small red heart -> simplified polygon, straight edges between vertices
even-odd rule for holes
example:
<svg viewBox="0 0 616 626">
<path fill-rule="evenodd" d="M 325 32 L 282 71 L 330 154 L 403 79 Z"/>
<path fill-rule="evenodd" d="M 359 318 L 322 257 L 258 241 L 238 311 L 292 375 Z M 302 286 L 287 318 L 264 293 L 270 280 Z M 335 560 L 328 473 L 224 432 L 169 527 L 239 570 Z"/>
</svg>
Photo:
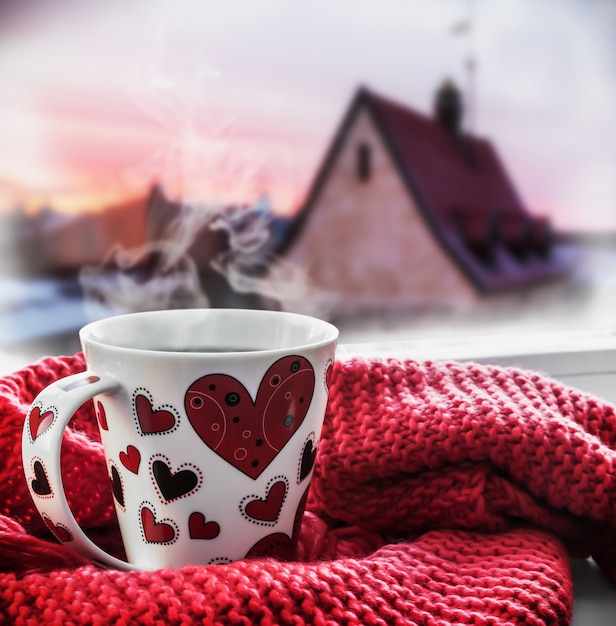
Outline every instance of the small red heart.
<svg viewBox="0 0 616 626">
<path fill-rule="evenodd" d="M 69 542 L 73 540 L 73 536 L 67 529 L 61 526 L 55 524 L 52 531 L 58 540 L 63 543 Z"/>
<path fill-rule="evenodd" d="M 40 496 L 45 496 L 52 495 L 52 490 L 47 477 L 43 464 L 39 460 L 35 460 L 33 464 L 34 474 L 35 472 L 35 478 L 31 480 L 31 487 L 34 492 L 35 493 Z"/>
<path fill-rule="evenodd" d="M 43 514 L 43 519 L 46 525 L 60 542 L 63 543 L 69 542 L 73 540 L 73 537 L 69 530 L 63 526 L 54 524 L 50 518 Z"/>
<path fill-rule="evenodd" d="M 190 469 L 183 469 L 174 473 L 171 469 L 164 461 L 158 459 L 152 462 L 152 473 L 156 483 L 164 499 L 168 501 L 183 497 L 195 489 L 199 484 L 199 475 Z"/>
<path fill-rule="evenodd" d="M 218 455 L 243 473 L 255 479 L 267 468 L 300 427 L 306 416 L 314 394 L 315 376 L 311 363 L 303 357 L 291 355 L 280 359 L 270 366 L 261 381 L 254 401 L 245 386 L 234 377 L 224 374 L 211 374 L 196 380 L 188 389 L 185 396 L 185 408 L 189 421 L 202 441 Z"/>
<path fill-rule="evenodd" d="M 133 473 L 138 474 L 141 457 L 139 450 L 135 446 L 129 445 L 125 451 L 127 452 L 121 451 L 119 455 L 119 459 L 123 466 Z"/>
<path fill-rule="evenodd" d="M 175 424 L 175 417 L 173 413 L 164 409 L 154 410 L 148 397 L 138 394 L 135 398 L 135 408 L 141 431 L 145 434 L 151 434 L 164 432 L 173 428 Z"/>
<path fill-rule="evenodd" d="M 333 373 L 333 363 L 329 363 L 326 370 L 325 377 L 325 385 L 327 390 L 329 390 Z"/>
<path fill-rule="evenodd" d="M 114 497 L 121 508 L 125 511 L 125 502 L 124 489 L 121 477 L 115 465 L 111 465 L 111 474 L 110 478 L 112 487 L 112 492 Z"/>
<path fill-rule="evenodd" d="M 145 538 L 147 542 L 156 543 L 168 543 L 174 540 L 175 534 L 175 529 L 169 524 L 162 522 L 156 522 L 154 514 L 148 507 L 144 506 L 141 511 L 141 522 Z"/>
<path fill-rule="evenodd" d="M 96 413 L 99 424 L 101 429 L 107 431 L 109 430 L 107 420 L 105 409 L 99 400 L 97 403 Z"/>
<path fill-rule="evenodd" d="M 285 534 L 280 532 L 276 532 L 265 537 L 258 541 L 248 552 L 245 558 L 254 558 L 271 557 L 286 560 L 293 560 L 295 557 L 295 545 L 292 539 Z"/>
<path fill-rule="evenodd" d="M 29 426 L 31 438 L 35 439 L 50 426 L 54 418 L 54 414 L 52 410 L 49 410 L 41 413 L 40 407 L 37 406 L 32 408 L 29 419 Z"/>
<path fill-rule="evenodd" d="M 282 480 L 276 482 L 271 486 L 265 499 L 256 499 L 247 503 L 245 507 L 245 512 L 250 518 L 261 521 L 268 522 L 274 522 L 278 519 L 286 494 L 286 483 Z"/>
<path fill-rule="evenodd" d="M 313 468 L 316 457 L 317 450 L 312 439 L 308 439 L 305 444 L 300 462 L 299 475 L 299 479 L 298 484 L 305 479 Z"/>
<path fill-rule="evenodd" d="M 189 534 L 192 539 L 205 539 L 207 540 L 216 538 L 220 532 L 220 527 L 218 523 L 213 521 L 206 522 L 205 516 L 199 512 L 193 512 L 189 518 Z"/>
</svg>

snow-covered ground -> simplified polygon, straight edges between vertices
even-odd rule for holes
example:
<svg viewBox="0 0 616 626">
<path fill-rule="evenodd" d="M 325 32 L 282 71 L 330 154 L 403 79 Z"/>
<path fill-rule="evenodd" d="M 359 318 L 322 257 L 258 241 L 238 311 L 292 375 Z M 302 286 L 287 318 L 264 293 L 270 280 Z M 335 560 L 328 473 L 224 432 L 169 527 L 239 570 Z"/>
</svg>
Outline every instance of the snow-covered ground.
<svg viewBox="0 0 616 626">
<path fill-rule="evenodd" d="M 380 343 L 385 345 L 418 340 L 436 340 L 444 342 L 469 337 L 509 337 L 547 333 L 564 333 L 582 331 L 616 332 L 616 247 L 585 247 L 569 245 L 559 247 L 558 253 L 566 258 L 573 270 L 569 278 L 554 284 L 541 286 L 527 291 L 485 298 L 474 308 L 464 311 L 424 311 L 362 315 L 351 318 L 334 320 L 340 329 L 340 344 Z M 78 349 L 77 332 L 82 325 L 104 315 L 104 307 L 93 313 L 93 307 L 80 296 L 78 284 L 67 280 L 0 278 L 0 368 L 5 371 L 17 362 L 27 361 L 48 354 L 72 353 Z"/>
<path fill-rule="evenodd" d="M 74 281 L 48 278 L 22 279 L 11 277 L 0 277 L 0 374 L 12 371 L 25 364 L 48 354 L 74 353 L 78 348 L 77 330 L 88 321 L 83 301 Z"/>
<path fill-rule="evenodd" d="M 576 331 L 616 330 L 616 248 L 562 245 L 557 252 L 566 259 L 573 271 L 568 278 L 554 283 L 498 296 L 488 296 L 471 309 L 463 311 L 422 311 L 382 315 L 360 315 L 355 318 L 337 321 L 340 329 L 342 343 L 397 341 L 420 339 L 454 338 L 461 336 L 485 336 Z"/>
<path fill-rule="evenodd" d="M 41 278 L 27 280 L 23 279 L 1 277 L 0 282 L 0 346 L 13 345 L 71 332 L 80 327 L 85 321 L 83 304 L 78 294 L 67 292 L 67 285 L 65 281 Z"/>
</svg>

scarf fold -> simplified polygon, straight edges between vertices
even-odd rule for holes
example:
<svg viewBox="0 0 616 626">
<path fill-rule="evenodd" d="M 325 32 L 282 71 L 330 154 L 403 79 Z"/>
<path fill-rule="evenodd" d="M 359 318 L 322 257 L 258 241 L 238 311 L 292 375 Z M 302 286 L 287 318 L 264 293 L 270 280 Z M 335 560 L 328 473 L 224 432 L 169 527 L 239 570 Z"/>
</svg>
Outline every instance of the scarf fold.
<svg viewBox="0 0 616 626">
<path fill-rule="evenodd" d="M 330 395 L 307 507 L 300 532 L 297 561 L 289 562 L 263 559 L 153 571 L 125 572 L 98 569 L 54 540 L 32 504 L 21 466 L 21 432 L 29 405 L 40 390 L 54 380 L 85 368 L 82 354 L 69 357 L 49 357 L 0 380 L 0 445 L 4 453 L 0 473 L 0 615 L 10 623 L 32 623 L 288 624 L 569 624 L 573 603 L 569 556 L 592 556 L 616 585 L 616 469 L 616 415 L 611 405 L 538 374 L 515 369 L 464 364 L 384 360 L 335 362 Z M 77 521 L 103 547 L 119 555 L 121 546 L 93 408 L 89 402 L 72 419 L 63 441 L 62 464 L 65 489 Z"/>
</svg>

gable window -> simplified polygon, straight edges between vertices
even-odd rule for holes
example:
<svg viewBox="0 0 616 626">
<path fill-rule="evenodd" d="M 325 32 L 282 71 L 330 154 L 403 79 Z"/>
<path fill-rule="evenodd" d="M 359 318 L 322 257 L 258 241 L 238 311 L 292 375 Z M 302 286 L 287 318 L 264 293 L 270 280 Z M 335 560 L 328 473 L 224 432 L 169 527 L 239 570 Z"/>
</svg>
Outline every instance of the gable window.
<svg viewBox="0 0 616 626">
<path fill-rule="evenodd" d="M 372 167 L 371 160 L 371 149 L 369 144 L 365 143 L 360 143 L 357 148 L 357 176 L 359 180 L 365 182 L 370 180 Z"/>
</svg>

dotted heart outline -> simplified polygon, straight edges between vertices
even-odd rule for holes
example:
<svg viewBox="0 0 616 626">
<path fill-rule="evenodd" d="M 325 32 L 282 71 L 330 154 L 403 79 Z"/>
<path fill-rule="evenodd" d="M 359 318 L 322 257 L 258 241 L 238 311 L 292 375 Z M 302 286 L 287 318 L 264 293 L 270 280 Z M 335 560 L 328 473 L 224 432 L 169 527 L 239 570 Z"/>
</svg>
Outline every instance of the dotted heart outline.
<svg viewBox="0 0 616 626">
<path fill-rule="evenodd" d="M 326 391 L 329 395 L 329 386 L 327 380 L 327 375 L 330 368 L 331 366 L 333 369 L 334 363 L 334 361 L 331 357 L 327 362 L 323 371 L 323 383 Z"/>
<path fill-rule="evenodd" d="M 32 444 L 37 439 L 53 425 L 56 421 L 58 417 L 58 408 L 54 405 L 49 406 L 47 409 L 43 409 L 42 403 L 38 402 L 33 404 L 28 413 L 27 420 L 27 430 L 29 441 Z M 37 436 L 33 439 L 31 435 L 30 421 L 32 412 L 36 408 L 38 408 L 42 415 L 43 414 L 50 410 L 53 414 L 53 417 L 51 421 L 45 429 L 38 432 Z"/>
<path fill-rule="evenodd" d="M 43 513 L 41 515 L 46 525 L 46 526 L 53 534 L 56 539 L 62 544 L 71 542 L 75 539 L 72 533 L 63 523 L 55 523 L 47 514 Z M 68 539 L 62 541 L 56 534 L 53 528 L 60 528 L 65 531 L 68 535 Z"/>
<path fill-rule="evenodd" d="M 180 415 L 174 406 L 167 404 L 156 406 L 155 405 L 152 394 L 145 387 L 137 387 L 132 394 L 132 411 L 137 430 L 140 436 L 162 436 L 170 434 L 179 429 Z M 167 430 L 159 432 L 144 432 L 141 427 L 136 407 L 136 399 L 138 395 L 143 395 L 148 399 L 153 412 L 163 410 L 172 413 L 175 419 L 174 426 Z"/>
<path fill-rule="evenodd" d="M 209 560 L 208 564 L 218 565 L 229 564 L 233 562 L 233 559 L 232 559 L 228 557 L 216 557 Z"/>
<path fill-rule="evenodd" d="M 123 512 L 126 512 L 126 493 L 123 475 L 118 466 L 114 461 L 110 460 L 108 462 L 108 475 L 110 483 L 112 487 L 112 497 L 114 504 L 118 506 Z M 115 497 L 113 493 L 113 485 L 111 477 L 111 468 L 114 466 L 119 477 L 121 485 L 124 498 L 124 505 L 121 504 Z"/>
<path fill-rule="evenodd" d="M 282 475 L 273 477 L 269 480 L 266 487 L 264 496 L 255 494 L 245 496 L 241 501 L 239 507 L 240 512 L 244 518 L 253 524 L 261 526 L 274 527 L 278 522 L 288 496 L 289 490 L 289 482 L 286 476 Z M 248 515 L 245 511 L 245 507 L 251 502 L 255 500 L 259 500 L 263 501 L 267 499 L 269 493 L 272 486 L 276 483 L 282 481 L 284 482 L 286 487 L 284 496 L 281 503 L 276 519 L 272 521 L 258 520 Z"/>
<path fill-rule="evenodd" d="M 138 511 L 138 521 L 141 535 L 144 542 L 149 545 L 154 545 L 167 546 L 176 543 L 179 539 L 179 535 L 180 533 L 179 528 L 175 521 L 169 518 L 159 519 L 156 516 L 156 508 L 150 501 L 142 501 L 139 506 Z M 146 537 L 142 522 L 142 511 L 145 506 L 152 512 L 156 524 L 167 524 L 173 527 L 174 531 L 174 536 L 172 540 L 164 542 L 155 542 L 149 541 Z"/>
<path fill-rule="evenodd" d="M 318 446 L 316 434 L 314 431 L 311 431 L 306 438 L 302 447 L 297 469 L 296 484 L 299 485 L 303 482 L 310 479 L 312 473 L 314 469 L 314 462 L 311 468 L 307 475 L 303 478 L 301 478 L 301 473 L 303 456 L 306 446 L 309 441 L 312 441 L 312 446 L 315 456 Z"/>
<path fill-rule="evenodd" d="M 43 461 L 40 457 L 32 457 L 30 464 L 31 470 L 33 477 L 28 479 L 28 484 L 29 488 L 33 491 L 33 495 L 37 498 L 44 499 L 53 499 L 55 495 L 54 491 L 48 477 L 47 472 L 45 465 Z M 49 486 L 50 490 L 50 494 L 38 494 L 32 489 L 31 482 L 37 478 L 34 468 L 34 465 L 37 460 L 43 468 L 47 482 Z"/>
<path fill-rule="evenodd" d="M 204 481 L 201 469 L 197 466 L 190 463 L 183 463 L 177 468 L 172 467 L 170 459 L 165 455 L 161 453 L 156 453 L 149 458 L 148 465 L 148 470 L 150 478 L 155 488 L 155 490 L 162 504 L 165 504 L 189 497 L 195 494 L 202 486 Z M 187 493 L 169 500 L 165 499 L 154 476 L 152 467 L 154 460 L 160 460 L 164 462 L 170 470 L 172 474 L 176 474 L 184 469 L 189 469 L 197 474 L 198 478 L 197 485 Z"/>
</svg>

